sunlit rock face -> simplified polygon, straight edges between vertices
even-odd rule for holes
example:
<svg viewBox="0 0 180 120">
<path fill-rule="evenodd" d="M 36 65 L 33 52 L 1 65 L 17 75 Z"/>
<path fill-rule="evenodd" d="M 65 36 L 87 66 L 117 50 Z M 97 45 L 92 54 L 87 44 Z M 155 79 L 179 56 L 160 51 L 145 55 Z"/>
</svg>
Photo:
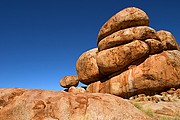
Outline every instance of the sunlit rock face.
<svg viewBox="0 0 180 120">
<path fill-rule="evenodd" d="M 92 49 L 85 52 L 80 56 L 76 63 L 76 68 L 79 80 L 81 82 L 87 85 L 86 92 L 95 93 L 108 93 L 125 98 L 128 98 L 134 95 L 138 94 L 143 93 L 148 95 L 154 93 L 161 92 L 172 87 L 176 88 L 180 87 L 180 55 L 179 46 L 171 32 L 163 30 L 157 31 L 151 27 L 149 27 L 149 18 L 147 14 L 142 10 L 138 8 L 133 7 L 129 7 L 122 10 L 117 13 L 104 23 L 100 29 L 97 38 L 97 44 L 98 48 Z"/>
<path fill-rule="evenodd" d="M 122 10 L 110 18 L 101 28 L 98 35 L 98 43 L 104 38 L 109 35 L 119 30 L 131 27 L 138 26 L 148 26 L 149 24 L 149 19 L 146 13 L 140 9 L 135 7 L 128 7 L 130 8 L 126 8 Z"/>
<path fill-rule="evenodd" d="M 116 119 L 117 120 L 121 118 L 128 120 L 151 120 L 147 115 L 133 106 L 132 104 L 123 99 L 109 94 L 91 93 L 81 93 L 77 94 L 68 92 L 60 91 L 54 91 L 38 90 L 16 89 L 0 89 L 0 116 L 1 120 L 98 120 L 112 120 Z"/>
</svg>

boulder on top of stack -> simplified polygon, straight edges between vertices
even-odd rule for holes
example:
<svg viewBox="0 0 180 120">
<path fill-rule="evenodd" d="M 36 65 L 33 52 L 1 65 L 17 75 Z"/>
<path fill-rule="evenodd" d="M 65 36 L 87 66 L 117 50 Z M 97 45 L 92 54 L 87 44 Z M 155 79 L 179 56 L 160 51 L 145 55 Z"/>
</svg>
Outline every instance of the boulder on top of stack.
<svg viewBox="0 0 180 120">
<path fill-rule="evenodd" d="M 111 34 L 119 30 L 135 26 L 148 26 L 149 24 L 149 19 L 146 13 L 143 11 L 137 8 L 133 7 L 129 7 L 129 8 L 124 9 L 119 12 L 112 17 L 104 24 L 100 30 L 98 35 L 98 39 L 97 43 L 99 43 L 102 39 Z"/>
</svg>

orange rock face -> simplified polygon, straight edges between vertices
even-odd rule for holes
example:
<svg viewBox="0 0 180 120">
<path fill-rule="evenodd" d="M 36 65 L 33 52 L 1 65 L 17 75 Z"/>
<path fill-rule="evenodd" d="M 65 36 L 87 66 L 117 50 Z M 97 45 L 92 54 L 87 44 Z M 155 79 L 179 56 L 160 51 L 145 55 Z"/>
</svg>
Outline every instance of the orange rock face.
<svg viewBox="0 0 180 120">
<path fill-rule="evenodd" d="M 60 85 L 65 88 L 70 88 L 68 87 L 75 86 L 76 87 L 78 85 L 79 81 L 78 76 L 67 76 L 63 77 L 60 81 Z"/>
<path fill-rule="evenodd" d="M 130 8 L 126 8 L 122 10 L 110 18 L 101 28 L 98 35 L 98 43 L 104 38 L 109 35 L 119 30 L 131 27 L 138 26 L 148 26 L 149 24 L 149 19 L 146 13 L 143 11 L 137 8 L 133 7 L 128 7 Z"/>
<path fill-rule="evenodd" d="M 13 89 L 0 89 L 0 116 L 1 120 L 98 120 L 118 120 L 122 119 L 129 120 L 152 120 L 149 117 L 129 103 L 121 98 L 112 95 L 95 93 L 77 94 L 64 92 L 60 92 L 40 90 Z"/>
<path fill-rule="evenodd" d="M 132 95 L 142 93 L 155 92 L 159 92 L 172 87 L 179 87 L 180 85 L 180 51 L 176 50 L 171 50 L 173 51 L 165 51 L 159 54 L 153 55 L 146 59 L 144 62 L 137 66 L 135 66 L 128 70 L 116 76 L 115 76 L 104 82 L 93 83 L 88 86 L 87 89 L 88 92 L 94 92 L 93 89 L 96 92 L 104 93 L 108 93 L 112 94 L 126 98 Z"/>
<path fill-rule="evenodd" d="M 95 81 L 100 79 L 100 75 L 99 70 L 96 59 L 97 54 L 98 50 L 99 49 L 95 48 L 93 49 L 92 49 L 82 54 L 79 58 L 76 63 L 76 70 L 80 81 L 85 84 L 88 84 L 92 82 L 96 82 Z"/>
<path fill-rule="evenodd" d="M 177 50 L 179 46 L 178 45 L 174 37 L 170 32 L 162 30 L 161 30 L 157 32 L 157 35 L 160 39 L 162 43 L 164 51 L 165 50 Z"/>
<path fill-rule="evenodd" d="M 130 7 L 122 10 L 110 18 L 101 28 L 98 35 L 98 42 L 97 40 L 98 49 L 96 48 L 88 51 L 82 54 L 79 58 L 76 63 L 76 68 L 78 75 L 79 80 L 83 83 L 87 85 L 86 92 L 99 93 L 108 93 L 119 96 L 124 98 L 128 98 L 131 96 L 139 94 L 144 94 L 149 95 L 157 93 L 173 87 L 177 88 L 180 87 L 180 51 L 179 47 L 174 37 L 171 33 L 167 31 L 161 30 L 157 32 L 153 28 L 149 27 L 149 19 L 147 15 L 144 11 L 134 7 Z M 79 89 L 72 87 L 67 90 L 73 93 L 84 93 L 86 89 Z"/>
<path fill-rule="evenodd" d="M 159 39 L 156 34 L 156 31 L 153 29 L 147 26 L 139 26 L 137 27 L 133 27 L 117 31 L 118 32 L 115 32 L 101 40 L 98 45 L 98 50 L 100 51 L 113 47 L 118 46 L 124 44 L 126 44 L 133 41 L 134 40 L 143 40 L 143 41 L 147 39 Z"/>
<path fill-rule="evenodd" d="M 98 53 L 97 58 L 97 63 L 101 73 L 104 75 L 106 75 L 110 74 L 114 72 L 116 72 L 122 69 L 126 66 L 130 64 L 132 62 L 139 59 L 144 56 L 148 55 L 149 51 L 149 47 L 148 46 L 145 42 L 137 40 L 136 40 L 132 42 L 124 45 L 112 48 L 105 50 L 102 51 Z"/>
<path fill-rule="evenodd" d="M 146 39 L 145 42 L 145 44 L 146 42 L 149 47 L 149 53 L 150 55 L 158 53 L 163 51 L 163 47 L 161 42 L 159 40 L 153 39 Z"/>
</svg>

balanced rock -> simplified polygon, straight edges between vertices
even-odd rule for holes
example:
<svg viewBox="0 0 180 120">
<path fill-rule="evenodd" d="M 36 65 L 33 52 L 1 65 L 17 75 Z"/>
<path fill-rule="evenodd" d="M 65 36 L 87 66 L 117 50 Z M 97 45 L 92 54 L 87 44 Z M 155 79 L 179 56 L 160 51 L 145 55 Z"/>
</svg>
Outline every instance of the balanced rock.
<svg viewBox="0 0 180 120">
<path fill-rule="evenodd" d="M 169 32 L 164 30 L 161 30 L 157 32 L 157 35 L 160 39 L 162 43 L 164 51 L 165 50 L 175 50 L 179 49 L 178 43 L 176 41 L 173 35 Z"/>
<path fill-rule="evenodd" d="M 70 88 L 68 87 L 75 86 L 76 87 L 78 85 L 79 81 L 78 76 L 67 76 L 63 77 L 60 81 L 60 85 L 65 88 Z"/>
<path fill-rule="evenodd" d="M 77 94 L 60 91 L 33 90 L 19 89 L 0 89 L 0 119 L 3 120 L 124 120 L 153 120 L 141 111 L 133 106 L 132 104 L 127 101 L 115 96 L 109 94 L 91 93 L 83 93 Z"/>
<path fill-rule="evenodd" d="M 79 79 L 79 81 L 85 84 L 88 84 L 96 81 L 100 79 L 100 75 L 99 70 L 97 63 L 96 58 L 98 52 L 98 48 L 93 48 L 95 49 L 92 49 L 88 51 L 83 53 L 79 58 L 76 63 L 76 69 Z"/>
<path fill-rule="evenodd" d="M 119 30 L 131 27 L 138 26 L 148 26 L 149 24 L 149 19 L 146 13 L 143 11 L 137 8 L 133 7 L 128 7 L 130 8 L 126 8 L 122 10 L 109 19 L 106 23 L 102 26 L 98 35 L 98 43 L 104 38 L 109 35 Z"/>
<path fill-rule="evenodd" d="M 165 51 L 159 54 L 156 54 L 151 56 L 144 61 L 144 62 L 137 66 L 133 67 L 130 69 L 118 75 L 113 77 L 106 81 L 101 83 L 100 81 L 95 83 L 90 84 L 87 88 L 88 93 L 89 92 L 93 92 L 108 93 L 112 94 L 126 98 L 136 94 L 145 93 L 145 94 L 149 94 L 149 92 L 160 92 L 165 90 L 163 89 L 168 89 L 174 87 L 180 87 L 180 51 L 176 50 L 173 50 L 169 51 Z"/>
<path fill-rule="evenodd" d="M 100 51 L 110 48 L 124 44 L 131 42 L 134 40 L 143 40 L 143 41 L 147 39 L 159 39 L 156 34 L 156 31 L 153 29 L 147 26 L 137 26 L 139 27 L 134 27 L 128 28 L 115 32 L 101 40 L 98 45 L 98 50 Z"/>
<path fill-rule="evenodd" d="M 127 66 L 128 65 L 132 62 L 141 58 L 147 55 L 148 55 L 149 51 L 149 47 L 148 46 L 145 42 L 137 40 L 133 41 L 133 42 L 123 45 L 108 49 L 104 50 L 99 52 L 97 56 L 97 63 L 99 67 L 100 71 L 103 75 L 107 75 L 120 70 Z"/>
</svg>

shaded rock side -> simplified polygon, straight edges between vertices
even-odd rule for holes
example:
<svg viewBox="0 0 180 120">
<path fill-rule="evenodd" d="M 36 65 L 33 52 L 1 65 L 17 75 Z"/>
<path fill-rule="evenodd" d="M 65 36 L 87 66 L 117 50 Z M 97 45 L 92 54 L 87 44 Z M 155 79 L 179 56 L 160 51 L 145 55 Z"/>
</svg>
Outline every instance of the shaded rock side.
<svg viewBox="0 0 180 120">
<path fill-rule="evenodd" d="M 119 30 L 131 27 L 138 26 L 148 26 L 149 24 L 149 19 L 146 13 L 140 9 L 138 8 L 132 7 L 128 7 L 130 8 L 126 8 L 122 10 L 110 18 L 101 28 L 98 35 L 98 39 L 97 43 L 99 43 L 102 39 L 111 34 Z"/>
<path fill-rule="evenodd" d="M 127 98 L 133 95 L 143 93 L 147 94 L 151 94 L 151 92 L 160 92 L 165 90 L 163 89 L 168 89 L 174 87 L 180 87 L 180 51 L 176 50 L 171 50 L 173 51 L 165 51 L 159 54 L 153 55 L 146 59 L 144 62 L 137 66 L 135 66 L 128 70 L 114 77 L 113 77 L 106 81 L 101 83 L 100 81 L 91 84 L 87 87 L 87 91 L 89 92 L 93 92 L 108 93 Z"/>
<path fill-rule="evenodd" d="M 98 45 L 98 50 L 100 51 L 110 48 L 124 44 L 131 42 L 134 40 L 143 40 L 143 41 L 147 39 L 159 39 L 156 34 L 156 31 L 153 29 L 147 26 L 139 26 L 137 27 L 133 27 L 117 31 L 118 32 L 113 33 L 110 35 L 101 40 Z"/>
<path fill-rule="evenodd" d="M 163 47 L 162 43 L 158 40 L 154 39 L 147 39 L 146 38 L 145 43 L 147 43 L 149 47 L 149 53 L 150 55 L 162 52 L 163 51 Z"/>
<path fill-rule="evenodd" d="M 88 51 L 83 53 L 79 58 L 76 63 L 76 70 L 80 81 L 85 84 L 89 84 L 98 80 L 99 80 L 100 76 L 99 70 L 96 59 L 98 51 L 98 48 L 93 48 L 95 49 L 88 50 Z"/>
<path fill-rule="evenodd" d="M 69 93 L 61 91 L 57 92 L 54 91 L 36 90 L 14 89 L 0 89 L 0 118 L 3 120 L 152 120 L 142 112 L 134 107 L 133 105 L 126 101 L 121 98 L 108 94 L 91 93 L 81 94 L 77 94 Z"/>
<path fill-rule="evenodd" d="M 137 40 L 136 40 L 132 42 L 127 44 L 112 48 L 105 50 L 99 52 L 97 56 L 97 63 L 99 67 L 100 71 L 103 75 L 108 75 L 115 72 L 120 70 L 127 66 L 128 65 L 132 62 L 139 59 L 144 56 L 148 55 L 149 51 L 149 47 L 148 46 L 145 42 Z"/>
<path fill-rule="evenodd" d="M 78 85 L 79 81 L 78 76 L 64 76 L 60 81 L 60 85 L 65 88 L 70 88 L 71 86 L 75 86 L 76 87 Z"/>
<path fill-rule="evenodd" d="M 165 50 L 178 50 L 179 49 L 178 42 L 177 44 L 175 37 L 171 34 L 172 33 L 164 30 L 161 30 L 157 32 L 157 35 L 160 39 L 162 43 L 164 51 Z"/>
</svg>

